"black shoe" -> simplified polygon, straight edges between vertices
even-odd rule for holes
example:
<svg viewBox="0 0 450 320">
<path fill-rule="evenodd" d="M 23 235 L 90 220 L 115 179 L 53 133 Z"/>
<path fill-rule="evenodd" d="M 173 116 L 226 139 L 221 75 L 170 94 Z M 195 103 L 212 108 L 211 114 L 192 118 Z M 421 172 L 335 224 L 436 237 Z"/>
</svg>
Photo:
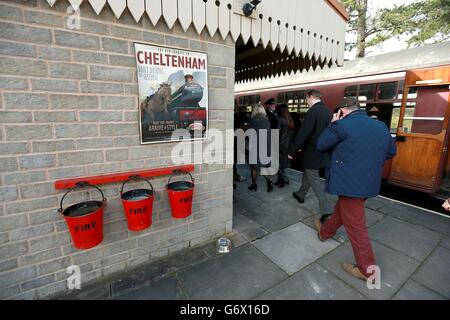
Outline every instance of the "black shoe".
<svg viewBox="0 0 450 320">
<path fill-rule="evenodd" d="M 321 216 L 320 221 L 323 225 L 326 221 L 332 214 L 325 214 Z"/>
<path fill-rule="evenodd" d="M 255 191 L 256 193 L 257 189 L 257 185 L 256 184 L 254 185 L 252 184 L 249 188 L 248 186 L 248 190 L 253 191 Z"/>
<path fill-rule="evenodd" d="M 269 192 L 269 193 L 273 191 L 273 182 L 271 181 L 267 181 L 267 192 Z"/>
<path fill-rule="evenodd" d="M 293 192 L 292 194 L 295 199 L 300 203 L 303 204 L 305 200 L 303 200 L 305 199 L 299 196 L 298 195 L 296 192 Z"/>
<path fill-rule="evenodd" d="M 278 186 L 284 183 L 284 180 L 280 178 L 278 178 L 276 182 L 275 181 L 274 185 Z"/>
<path fill-rule="evenodd" d="M 278 186 L 280 187 L 278 188 L 283 188 L 286 184 L 289 185 L 289 181 L 287 180 L 283 180 Z"/>
</svg>

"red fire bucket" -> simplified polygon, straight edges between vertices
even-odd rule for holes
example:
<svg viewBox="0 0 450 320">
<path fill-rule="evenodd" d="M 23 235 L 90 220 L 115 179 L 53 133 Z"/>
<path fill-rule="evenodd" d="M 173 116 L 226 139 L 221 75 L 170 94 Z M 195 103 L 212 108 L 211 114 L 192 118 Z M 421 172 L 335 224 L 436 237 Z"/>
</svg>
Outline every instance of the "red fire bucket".
<svg viewBox="0 0 450 320">
<path fill-rule="evenodd" d="M 87 249 L 95 246 L 102 242 L 103 238 L 103 216 L 104 208 L 106 205 L 106 199 L 101 189 L 93 185 L 85 184 L 78 184 L 77 187 L 92 187 L 98 190 L 102 196 L 102 201 L 87 201 L 76 204 L 64 209 L 63 208 L 63 201 L 66 195 L 77 188 L 70 189 L 61 199 L 59 212 L 64 216 L 66 222 L 75 248 L 80 249 Z"/>
<path fill-rule="evenodd" d="M 194 180 L 192 176 L 189 172 L 185 172 L 191 177 L 191 181 L 181 181 L 171 182 L 173 175 L 169 178 L 167 187 L 169 200 L 171 206 L 173 218 L 186 218 L 192 214 L 192 204 L 194 185 Z"/>
<path fill-rule="evenodd" d="M 128 229 L 132 231 L 140 231 L 145 229 L 151 226 L 152 222 L 152 212 L 154 197 L 154 190 L 152 184 L 148 180 L 144 179 L 150 185 L 150 189 L 137 189 L 128 191 L 124 193 L 123 192 L 124 187 L 127 182 L 138 179 L 143 179 L 139 176 L 132 176 L 122 184 L 121 197 L 124 209 L 125 215 L 127 219 Z"/>
</svg>

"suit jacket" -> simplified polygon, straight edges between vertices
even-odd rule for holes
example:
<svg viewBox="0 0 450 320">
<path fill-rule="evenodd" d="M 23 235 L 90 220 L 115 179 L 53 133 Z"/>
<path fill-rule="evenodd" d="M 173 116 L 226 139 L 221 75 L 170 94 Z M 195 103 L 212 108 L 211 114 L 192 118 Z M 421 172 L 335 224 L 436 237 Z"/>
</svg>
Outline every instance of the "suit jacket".
<svg viewBox="0 0 450 320">
<path fill-rule="evenodd" d="M 381 183 L 384 164 L 385 160 L 392 158 L 396 153 L 396 145 L 394 140 L 391 136 L 387 127 L 383 122 L 368 117 L 365 110 L 358 110 L 351 113 L 344 118 L 333 123 L 322 133 L 317 142 L 317 149 L 324 152 L 328 151 L 331 152 L 331 160 L 326 172 L 326 192 L 337 195 L 358 198 L 366 198 L 375 197 L 379 194 Z"/>
<path fill-rule="evenodd" d="M 326 106 L 322 102 L 318 102 L 311 107 L 306 114 L 299 131 L 290 149 L 289 154 L 293 157 L 301 148 L 304 152 L 303 159 L 303 165 L 305 169 L 318 169 L 326 167 L 329 161 L 329 154 L 326 152 L 321 152 L 316 149 L 316 141 L 321 134 L 330 123 L 332 118 L 332 114 Z"/>
<path fill-rule="evenodd" d="M 290 160 L 288 159 L 288 155 L 290 144 L 291 146 L 292 135 L 288 127 L 288 122 L 285 118 L 281 117 L 280 117 L 278 122 L 279 136 L 279 156 L 280 154 L 279 160 L 280 166 L 284 169 L 289 167 L 290 165 Z"/>
<path fill-rule="evenodd" d="M 266 114 L 270 123 L 271 130 L 272 129 L 278 129 L 278 120 L 279 120 L 278 116 L 274 110 L 270 110 L 269 108 L 266 108 Z"/>
</svg>

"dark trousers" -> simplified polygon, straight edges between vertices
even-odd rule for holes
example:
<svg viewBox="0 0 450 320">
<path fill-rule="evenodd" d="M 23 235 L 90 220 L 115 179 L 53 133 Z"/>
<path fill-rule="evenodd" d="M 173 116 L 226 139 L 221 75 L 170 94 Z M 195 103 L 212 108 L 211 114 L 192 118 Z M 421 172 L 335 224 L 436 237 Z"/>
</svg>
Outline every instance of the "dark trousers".
<svg viewBox="0 0 450 320">
<path fill-rule="evenodd" d="M 375 265 L 375 259 L 368 233 L 365 217 L 364 204 L 366 199 L 358 198 L 352 198 L 339 196 L 333 215 L 323 224 L 319 235 L 325 240 L 334 236 L 339 228 L 344 225 L 347 234 L 352 246 L 356 262 L 357 265 L 362 274 L 368 277 L 372 274 L 367 272 L 367 268 L 370 266 Z"/>
</svg>

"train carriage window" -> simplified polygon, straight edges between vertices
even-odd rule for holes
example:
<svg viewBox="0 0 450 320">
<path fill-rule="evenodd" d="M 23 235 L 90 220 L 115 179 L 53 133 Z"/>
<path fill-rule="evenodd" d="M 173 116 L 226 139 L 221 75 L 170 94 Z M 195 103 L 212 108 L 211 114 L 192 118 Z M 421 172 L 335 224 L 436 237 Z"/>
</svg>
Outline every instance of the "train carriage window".
<svg viewBox="0 0 450 320">
<path fill-rule="evenodd" d="M 414 87 L 413 88 L 409 88 L 408 93 L 407 99 L 416 99 L 418 95 L 418 88 Z"/>
<path fill-rule="evenodd" d="M 355 84 L 354 86 L 350 86 L 345 88 L 344 93 L 344 97 L 356 97 L 357 95 L 357 87 Z"/>
<path fill-rule="evenodd" d="M 293 113 L 299 113 L 301 104 L 304 103 L 305 93 L 304 91 L 295 91 L 291 92 L 287 92 L 285 96 L 285 101 L 289 108 L 289 111 Z"/>
<path fill-rule="evenodd" d="M 378 85 L 378 89 L 377 94 L 378 94 L 377 99 L 382 100 L 392 100 L 396 98 L 398 90 L 397 87 L 397 82 L 390 82 L 388 83 L 382 83 Z"/>
<path fill-rule="evenodd" d="M 285 103 L 285 94 L 283 91 L 281 94 L 280 92 L 277 96 L 276 101 L 277 104 L 281 104 Z"/>
<path fill-rule="evenodd" d="M 360 85 L 359 92 L 359 100 L 362 101 L 369 101 L 374 99 L 375 93 L 376 84 L 368 84 L 366 85 Z"/>
<path fill-rule="evenodd" d="M 416 99 L 417 97 L 418 92 L 418 88 L 416 87 L 411 87 L 409 88 L 408 89 L 408 94 L 407 99 Z M 404 81 L 401 81 L 399 87 L 401 86 L 402 87 L 401 92 L 399 88 L 398 100 L 399 99 L 401 100 L 403 97 L 403 89 Z"/>
<path fill-rule="evenodd" d="M 389 129 L 391 134 L 396 134 L 398 129 L 398 124 L 399 124 L 401 108 L 399 107 L 394 107 L 392 110 L 392 114 L 391 118 L 390 125 Z"/>
<path fill-rule="evenodd" d="M 448 86 L 436 86 L 432 87 L 410 88 L 408 96 L 412 93 L 417 95 L 417 100 L 407 102 L 407 108 L 403 119 L 402 132 L 407 133 L 434 134 L 440 134 L 442 130 L 447 109 L 448 99 Z"/>
<path fill-rule="evenodd" d="M 252 107 L 260 102 L 261 98 L 260 95 L 253 95 L 249 96 L 239 97 L 239 102 L 240 106 L 247 107 Z"/>
<path fill-rule="evenodd" d="M 287 103 L 288 104 L 296 104 L 297 97 L 296 92 L 287 92 L 285 98 L 286 96 L 285 100 Z"/>
<path fill-rule="evenodd" d="M 305 96 L 306 95 L 305 91 L 298 91 L 297 94 L 299 100 L 299 104 L 306 103 Z"/>
</svg>

